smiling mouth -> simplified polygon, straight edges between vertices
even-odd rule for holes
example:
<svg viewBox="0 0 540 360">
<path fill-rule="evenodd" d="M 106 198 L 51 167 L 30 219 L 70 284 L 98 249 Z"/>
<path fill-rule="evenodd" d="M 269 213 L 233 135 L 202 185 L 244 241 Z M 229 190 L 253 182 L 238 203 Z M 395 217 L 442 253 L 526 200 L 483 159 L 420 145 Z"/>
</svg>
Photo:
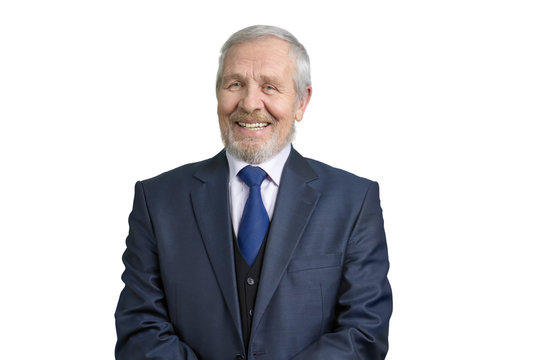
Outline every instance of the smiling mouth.
<svg viewBox="0 0 540 360">
<path fill-rule="evenodd" d="M 237 122 L 238 125 L 243 128 L 250 130 L 257 130 L 262 129 L 271 124 L 266 122 L 262 123 L 253 123 Z"/>
</svg>

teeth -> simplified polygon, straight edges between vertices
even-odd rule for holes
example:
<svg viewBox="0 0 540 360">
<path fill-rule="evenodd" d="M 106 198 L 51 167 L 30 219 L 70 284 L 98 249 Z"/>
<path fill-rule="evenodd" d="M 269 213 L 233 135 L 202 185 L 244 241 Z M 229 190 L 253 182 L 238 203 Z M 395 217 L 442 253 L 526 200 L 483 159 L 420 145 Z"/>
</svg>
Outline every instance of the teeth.
<svg viewBox="0 0 540 360">
<path fill-rule="evenodd" d="M 269 125 L 268 123 L 254 123 L 252 124 L 248 123 L 238 122 L 239 125 L 245 128 L 252 129 L 263 128 Z"/>
</svg>

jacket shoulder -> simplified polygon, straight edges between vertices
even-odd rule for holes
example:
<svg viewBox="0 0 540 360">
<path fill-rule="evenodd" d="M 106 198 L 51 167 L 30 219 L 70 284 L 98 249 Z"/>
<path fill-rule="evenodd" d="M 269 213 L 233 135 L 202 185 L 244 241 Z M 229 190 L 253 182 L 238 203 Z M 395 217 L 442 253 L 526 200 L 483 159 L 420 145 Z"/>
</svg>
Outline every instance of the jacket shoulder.
<svg viewBox="0 0 540 360">
<path fill-rule="evenodd" d="M 342 169 L 334 167 L 314 159 L 306 158 L 306 159 L 309 164 L 318 175 L 320 180 L 327 185 L 340 186 L 344 186 L 348 188 L 353 187 L 367 188 L 372 185 L 375 181 L 362 177 Z"/>
<path fill-rule="evenodd" d="M 169 190 L 173 188 L 183 187 L 194 182 L 198 182 L 196 174 L 200 172 L 211 171 L 217 170 L 227 166 L 224 152 L 220 152 L 215 157 L 200 161 L 186 164 L 162 173 L 158 175 L 141 181 L 144 188 L 150 190 Z"/>
<path fill-rule="evenodd" d="M 320 201 L 326 201 L 330 207 L 337 208 L 350 213 L 359 213 L 368 199 L 372 199 L 374 201 L 378 201 L 379 193 L 379 187 L 377 182 L 354 174 L 350 172 L 337 168 L 331 166 L 316 160 L 307 159 L 309 164 L 317 174 L 318 178 L 309 184 L 320 193 L 321 197 Z"/>
</svg>

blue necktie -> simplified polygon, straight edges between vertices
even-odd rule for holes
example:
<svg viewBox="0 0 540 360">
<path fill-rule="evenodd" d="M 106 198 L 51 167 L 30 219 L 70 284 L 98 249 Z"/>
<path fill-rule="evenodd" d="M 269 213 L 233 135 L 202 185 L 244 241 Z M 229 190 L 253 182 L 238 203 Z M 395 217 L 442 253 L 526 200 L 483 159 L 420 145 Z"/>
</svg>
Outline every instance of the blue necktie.
<svg viewBox="0 0 540 360">
<path fill-rule="evenodd" d="M 244 208 L 238 232 L 238 242 L 241 252 L 249 266 L 251 267 L 255 260 L 265 237 L 269 226 L 269 218 L 263 203 L 261 195 L 261 184 L 267 175 L 265 171 L 258 167 L 246 166 L 237 174 L 250 189 L 249 196 Z"/>
</svg>

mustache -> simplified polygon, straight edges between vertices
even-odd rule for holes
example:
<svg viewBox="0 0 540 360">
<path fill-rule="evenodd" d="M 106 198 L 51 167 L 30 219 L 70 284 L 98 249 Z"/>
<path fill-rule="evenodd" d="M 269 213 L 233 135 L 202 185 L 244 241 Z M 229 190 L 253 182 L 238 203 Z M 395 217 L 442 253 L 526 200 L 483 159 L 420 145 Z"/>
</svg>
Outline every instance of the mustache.
<svg viewBox="0 0 540 360">
<path fill-rule="evenodd" d="M 230 117 L 231 122 L 249 122 L 262 123 L 267 122 L 265 123 L 275 124 L 277 121 L 277 119 L 268 113 L 264 113 L 258 110 L 250 113 L 243 110 L 236 110 Z"/>
</svg>

